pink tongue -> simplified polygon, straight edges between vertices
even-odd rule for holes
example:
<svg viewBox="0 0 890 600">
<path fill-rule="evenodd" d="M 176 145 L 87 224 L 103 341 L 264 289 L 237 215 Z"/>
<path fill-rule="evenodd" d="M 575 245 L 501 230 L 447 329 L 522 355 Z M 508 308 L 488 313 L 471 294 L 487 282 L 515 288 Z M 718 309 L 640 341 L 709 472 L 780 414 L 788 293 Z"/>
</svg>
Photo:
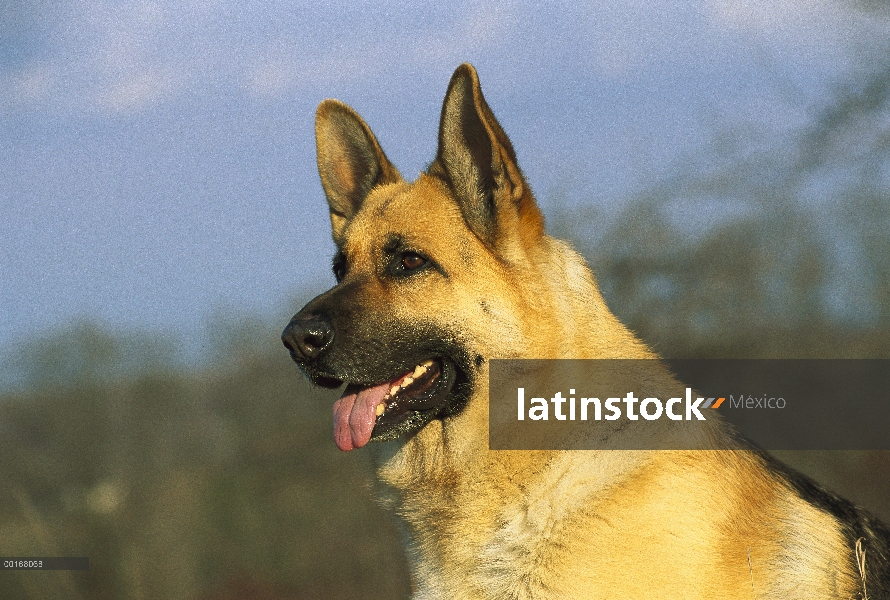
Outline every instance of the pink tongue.
<svg viewBox="0 0 890 600">
<path fill-rule="evenodd" d="M 366 444 L 370 439 L 376 418 L 376 407 L 382 401 L 392 384 L 388 382 L 361 390 L 357 393 L 344 394 L 334 405 L 334 438 L 338 448 L 344 451 L 360 448 Z"/>
</svg>

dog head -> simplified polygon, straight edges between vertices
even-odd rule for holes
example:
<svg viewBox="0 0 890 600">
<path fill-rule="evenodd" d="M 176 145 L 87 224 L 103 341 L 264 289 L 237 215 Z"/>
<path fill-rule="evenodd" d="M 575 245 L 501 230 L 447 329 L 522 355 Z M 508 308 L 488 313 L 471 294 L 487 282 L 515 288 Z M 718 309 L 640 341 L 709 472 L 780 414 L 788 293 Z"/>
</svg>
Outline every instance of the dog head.
<svg viewBox="0 0 890 600">
<path fill-rule="evenodd" d="M 345 392 L 335 406 L 335 440 L 343 451 L 361 447 L 370 440 L 394 439 L 417 431 L 433 419 L 445 419 L 460 412 L 473 396 L 481 368 L 489 356 L 502 354 L 524 336 L 523 322 L 514 315 L 530 313 L 526 294 L 534 283 L 523 279 L 523 267 L 534 261 L 534 250 L 543 238 L 543 218 L 517 164 L 512 145 L 486 103 L 474 67 L 464 63 L 453 75 L 442 107 L 436 159 L 413 183 L 406 182 L 387 158 L 369 127 L 350 107 L 333 99 L 322 102 L 315 117 L 319 173 L 329 206 L 333 237 L 337 248 L 333 264 L 337 285 L 308 303 L 290 322 L 281 338 L 304 374 L 316 384 L 334 388 L 346 383 Z"/>
</svg>

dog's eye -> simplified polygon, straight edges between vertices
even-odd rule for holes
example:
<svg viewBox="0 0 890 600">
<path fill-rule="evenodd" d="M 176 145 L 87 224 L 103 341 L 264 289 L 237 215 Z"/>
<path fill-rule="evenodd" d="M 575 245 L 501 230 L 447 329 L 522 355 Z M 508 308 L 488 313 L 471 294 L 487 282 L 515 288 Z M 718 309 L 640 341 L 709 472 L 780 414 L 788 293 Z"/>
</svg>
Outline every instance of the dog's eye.
<svg viewBox="0 0 890 600">
<path fill-rule="evenodd" d="M 411 252 L 407 252 L 403 254 L 402 253 L 400 265 L 401 269 L 405 271 L 413 271 L 421 267 L 428 261 L 418 254 Z"/>
</svg>

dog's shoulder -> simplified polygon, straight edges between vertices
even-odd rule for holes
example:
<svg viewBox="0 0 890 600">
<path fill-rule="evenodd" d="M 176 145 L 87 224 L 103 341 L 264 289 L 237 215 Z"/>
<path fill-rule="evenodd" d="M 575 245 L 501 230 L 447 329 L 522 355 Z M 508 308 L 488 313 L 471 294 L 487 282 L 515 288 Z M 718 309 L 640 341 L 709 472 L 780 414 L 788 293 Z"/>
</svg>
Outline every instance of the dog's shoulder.
<svg viewBox="0 0 890 600">
<path fill-rule="evenodd" d="M 837 523 L 846 545 L 849 549 L 848 558 L 854 562 L 855 570 L 860 579 L 864 579 L 869 598 L 890 598 L 890 529 L 881 521 L 860 507 L 822 487 L 809 477 L 781 462 L 766 452 L 758 453 L 765 466 L 786 485 L 797 498 L 829 516 Z"/>
</svg>

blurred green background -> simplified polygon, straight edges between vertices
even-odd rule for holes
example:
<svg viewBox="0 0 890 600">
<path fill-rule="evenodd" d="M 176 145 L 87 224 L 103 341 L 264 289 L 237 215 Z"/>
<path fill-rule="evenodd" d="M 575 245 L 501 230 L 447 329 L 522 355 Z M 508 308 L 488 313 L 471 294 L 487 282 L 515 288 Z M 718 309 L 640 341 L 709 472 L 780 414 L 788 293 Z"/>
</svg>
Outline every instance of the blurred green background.
<svg viewBox="0 0 890 600">
<path fill-rule="evenodd" d="M 2 360 L 4 388 L 0 402 L 0 556 L 89 556 L 89 572 L 0 572 L 0 597 L 76 599 L 406 598 L 410 590 L 396 522 L 371 502 L 367 453 L 339 453 L 331 440 L 331 405 L 338 392 L 312 389 L 302 378 L 277 339 L 290 314 L 272 322 L 229 315 L 216 320 L 201 364 L 178 364 L 168 335 L 110 331 L 90 322 L 74 323 L 51 336 L 22 344 Z M 664 355 L 676 357 L 890 357 L 890 119 L 890 72 L 889 68 L 840 90 L 835 104 L 794 140 L 758 148 L 749 131 L 728 132 L 708 149 L 707 169 L 694 160 L 611 215 L 549 199 L 548 231 L 569 240 L 590 259 L 612 310 Z M 890 521 L 890 452 L 783 452 L 780 457 Z"/>
</svg>

